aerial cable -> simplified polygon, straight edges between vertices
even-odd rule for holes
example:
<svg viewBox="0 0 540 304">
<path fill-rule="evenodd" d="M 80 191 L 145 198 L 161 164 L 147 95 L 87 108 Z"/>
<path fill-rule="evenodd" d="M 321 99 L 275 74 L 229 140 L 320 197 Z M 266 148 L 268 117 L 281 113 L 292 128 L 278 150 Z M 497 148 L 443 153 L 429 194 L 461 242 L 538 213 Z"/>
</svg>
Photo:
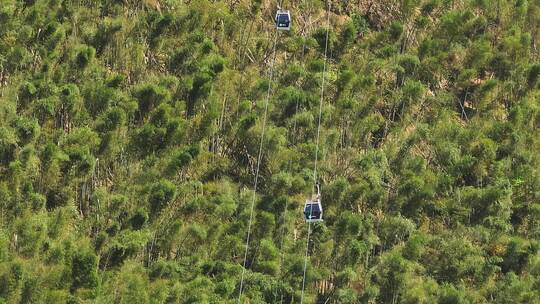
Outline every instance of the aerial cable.
<svg viewBox="0 0 540 304">
<path fill-rule="evenodd" d="M 241 303 L 241 298 L 243 291 L 246 268 L 247 259 L 250 239 L 251 235 L 251 230 L 253 218 L 258 182 L 263 145 L 266 126 L 267 116 L 269 101 L 271 93 L 271 86 L 273 79 L 277 40 L 279 33 L 277 30 L 274 36 L 273 49 L 273 53 L 270 65 L 270 69 L 269 80 L 265 102 L 265 105 L 263 117 L 263 124 L 261 134 L 258 154 L 255 174 L 253 194 L 250 209 L 250 213 L 245 248 L 241 278 L 238 299 L 238 303 Z"/>
<path fill-rule="evenodd" d="M 326 31 L 325 41 L 324 58 L 322 78 L 320 98 L 318 118 L 318 123 L 316 139 L 316 145 L 314 166 L 313 179 L 314 184 L 318 187 L 317 178 L 317 171 L 318 159 L 320 136 L 321 123 L 323 100 L 324 102 L 324 95 L 325 81 L 327 60 L 328 42 L 330 23 L 329 24 L 330 8 L 330 4 L 331 3 L 327 2 L 327 6 Z M 311 230 L 311 221 L 308 221 L 308 231 L 307 236 L 305 257 L 304 262 L 303 277 L 302 282 L 301 303 L 303 303 L 305 290 L 305 283 L 306 277 L 307 263 L 309 256 L 309 246 Z"/>
<path fill-rule="evenodd" d="M 289 201 L 285 202 L 285 207 L 283 211 L 282 220 L 283 218 L 283 223 L 281 223 L 281 228 L 279 233 L 280 237 L 279 251 L 280 253 L 280 268 L 283 263 L 284 258 L 283 249 L 283 243 L 285 239 L 285 226 L 287 219 L 287 214 L 288 202 Z M 298 113 L 298 100 L 297 98 L 293 117 L 295 117 L 293 123 L 293 127 L 292 131 L 293 135 L 290 139 L 291 146 L 294 146 L 296 143 L 296 137 L 295 139 L 296 131 L 296 116 Z M 302 43 L 302 63 L 304 59 L 304 50 L 306 46 L 306 40 L 304 39 Z M 291 171 L 291 164 L 292 162 L 290 158 L 287 164 L 287 170 Z M 283 303 L 283 293 L 281 293 L 281 298 L 280 303 Z M 276 294 L 274 297 L 274 303 L 277 296 Z"/>
<path fill-rule="evenodd" d="M 283 265 L 284 257 L 283 249 L 285 236 L 285 231 L 284 227 L 286 223 L 286 219 L 288 204 L 288 200 L 285 205 L 284 210 L 282 215 L 283 223 L 281 224 L 280 235 L 280 245 L 279 249 L 280 255 L 280 267 Z M 296 116 L 298 113 L 299 106 L 299 102 L 297 98 L 295 106 L 295 111 L 293 117 L 295 118 L 293 122 L 292 136 L 290 137 L 291 145 L 296 145 L 296 136 L 295 138 L 297 126 Z M 302 44 L 302 54 L 301 59 L 303 68 L 305 65 L 304 61 L 305 57 L 305 51 L 306 43 L 305 34 Z M 290 158 L 287 165 L 287 170 L 290 171 L 291 169 L 291 164 L 292 162 Z M 285 294 L 281 293 L 280 303 L 283 303 L 284 295 Z M 274 303 L 277 296 L 275 294 Z M 283 0 L 280 1 L 282 4 Z M 282 7 L 277 7 L 280 8 Z"/>
</svg>

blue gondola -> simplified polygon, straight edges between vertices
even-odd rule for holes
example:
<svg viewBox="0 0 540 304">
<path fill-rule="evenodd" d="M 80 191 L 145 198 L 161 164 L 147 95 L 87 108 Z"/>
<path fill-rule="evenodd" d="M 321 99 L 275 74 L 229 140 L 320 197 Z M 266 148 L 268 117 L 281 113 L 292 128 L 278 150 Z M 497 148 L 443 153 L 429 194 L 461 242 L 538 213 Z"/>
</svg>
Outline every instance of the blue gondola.
<svg viewBox="0 0 540 304">
<path fill-rule="evenodd" d="M 317 185 L 317 194 L 314 199 L 310 199 L 306 200 L 304 208 L 304 215 L 306 222 L 310 223 L 311 222 L 319 222 L 323 221 L 323 210 L 321 202 L 321 197 L 319 189 L 319 185 Z"/>
<path fill-rule="evenodd" d="M 291 19 L 290 12 L 287 10 L 283 10 L 279 9 L 276 13 L 275 19 L 276 27 L 279 30 L 290 30 L 291 23 Z"/>
</svg>

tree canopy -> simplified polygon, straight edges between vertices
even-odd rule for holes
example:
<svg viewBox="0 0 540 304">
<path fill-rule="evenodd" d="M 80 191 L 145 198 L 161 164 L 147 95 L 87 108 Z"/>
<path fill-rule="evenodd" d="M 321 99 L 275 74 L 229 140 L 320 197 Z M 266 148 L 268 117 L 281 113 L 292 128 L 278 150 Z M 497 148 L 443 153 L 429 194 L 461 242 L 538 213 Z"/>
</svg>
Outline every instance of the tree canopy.
<svg viewBox="0 0 540 304">
<path fill-rule="evenodd" d="M 292 16 L 291 30 L 276 32 L 274 19 L 278 1 L 216 0 L 183 1 L 179 0 L 0 0 L 0 303 L 238 303 L 300 303 L 304 268 L 306 264 L 304 303 L 540 303 L 540 0 L 475 0 L 367 1 L 310 0 L 280 1 Z M 312 224 L 309 232 L 302 213 L 305 200 L 313 194 L 316 150 L 325 222 Z M 317 142 L 320 100 L 321 106 L 320 138 Z M 239 299 L 240 277 L 244 271 L 243 289 Z M 244 262 L 247 232 L 251 237 Z M 258 172 L 258 186 L 254 193 L 254 178 Z"/>
</svg>

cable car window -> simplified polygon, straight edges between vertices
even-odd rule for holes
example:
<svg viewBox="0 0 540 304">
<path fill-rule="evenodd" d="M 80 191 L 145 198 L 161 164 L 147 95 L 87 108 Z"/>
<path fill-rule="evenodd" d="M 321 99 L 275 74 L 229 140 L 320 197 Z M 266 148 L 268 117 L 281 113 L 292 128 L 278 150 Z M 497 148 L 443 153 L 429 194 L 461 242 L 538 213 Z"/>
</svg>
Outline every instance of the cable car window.
<svg viewBox="0 0 540 304">
<path fill-rule="evenodd" d="M 308 207 L 308 212 L 313 212 L 311 213 L 315 214 L 320 212 L 319 205 L 317 204 L 310 204 Z"/>
</svg>

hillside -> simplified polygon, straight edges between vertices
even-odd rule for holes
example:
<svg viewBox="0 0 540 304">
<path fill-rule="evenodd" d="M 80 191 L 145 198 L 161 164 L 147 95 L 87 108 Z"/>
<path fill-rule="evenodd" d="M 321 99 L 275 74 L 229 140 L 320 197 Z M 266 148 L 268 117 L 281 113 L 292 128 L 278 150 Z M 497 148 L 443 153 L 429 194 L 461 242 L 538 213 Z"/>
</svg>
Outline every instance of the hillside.
<svg viewBox="0 0 540 304">
<path fill-rule="evenodd" d="M 426 303 L 454 304 L 477 303 L 540 303 L 540 0 L 353 0 L 312 0 L 280 1 L 291 14 L 291 31 L 277 31 L 273 20 L 279 1 L 254 0 L 0 0 L 0 303 Z M 324 222 L 305 223 L 303 203 L 314 195 L 319 183 Z"/>
</svg>

